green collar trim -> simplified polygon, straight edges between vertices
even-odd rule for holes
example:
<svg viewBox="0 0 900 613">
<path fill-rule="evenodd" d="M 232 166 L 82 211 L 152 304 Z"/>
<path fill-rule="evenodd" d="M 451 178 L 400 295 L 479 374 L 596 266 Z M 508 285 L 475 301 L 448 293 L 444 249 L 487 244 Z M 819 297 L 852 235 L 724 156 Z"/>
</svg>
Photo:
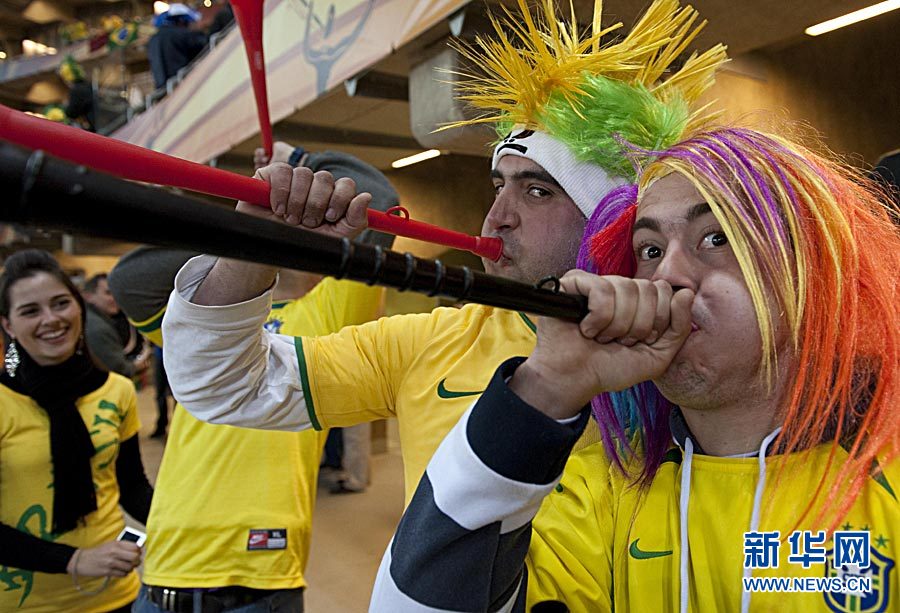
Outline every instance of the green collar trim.
<svg viewBox="0 0 900 613">
<path fill-rule="evenodd" d="M 302 337 L 295 337 L 294 340 L 295 349 L 298 361 L 300 378 L 305 401 L 311 425 L 315 430 L 319 431 L 323 430 L 318 420 L 315 412 L 313 399 L 309 382 L 306 361 L 302 343 Z"/>
<path fill-rule="evenodd" d="M 898 499 L 896 494 L 890 483 L 881 469 L 877 459 L 873 459 L 869 474 L 872 479 L 886 490 L 889 495 L 896 500 Z M 839 441 L 842 448 L 849 453 L 850 449 L 850 444 L 849 440 Z"/>
<path fill-rule="evenodd" d="M 146 334 L 153 332 L 161 328 L 163 317 L 166 310 L 164 307 L 158 314 L 141 325 L 135 325 L 135 328 L 140 332 Z"/>
<path fill-rule="evenodd" d="M 676 447 L 672 447 L 664 455 L 660 464 L 670 462 L 680 465 L 682 462 L 682 453 L 680 449 Z"/>
<path fill-rule="evenodd" d="M 522 312 L 518 312 L 518 314 L 531 331 L 536 334 L 536 324 L 530 320 L 528 316 Z"/>
<path fill-rule="evenodd" d="M 897 496 L 883 472 L 878 472 L 871 475 L 874 481 L 875 481 L 880 485 L 897 501 Z M 873 471 L 878 470 L 877 466 L 878 466 L 876 461 L 873 467 Z"/>
</svg>

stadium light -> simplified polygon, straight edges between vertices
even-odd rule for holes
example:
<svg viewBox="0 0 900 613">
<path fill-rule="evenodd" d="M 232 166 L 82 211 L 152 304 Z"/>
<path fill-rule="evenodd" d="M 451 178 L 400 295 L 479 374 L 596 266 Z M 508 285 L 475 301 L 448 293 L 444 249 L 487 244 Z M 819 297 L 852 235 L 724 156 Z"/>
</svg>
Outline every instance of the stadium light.
<svg viewBox="0 0 900 613">
<path fill-rule="evenodd" d="M 900 0 L 887 0 L 870 6 L 821 23 L 806 28 L 805 33 L 811 36 L 816 36 L 869 19 L 900 8 Z"/>
<path fill-rule="evenodd" d="M 396 160 L 390 165 L 395 169 L 404 167 L 423 161 L 437 157 L 441 154 L 440 150 L 432 149 L 417 154 Z"/>
</svg>

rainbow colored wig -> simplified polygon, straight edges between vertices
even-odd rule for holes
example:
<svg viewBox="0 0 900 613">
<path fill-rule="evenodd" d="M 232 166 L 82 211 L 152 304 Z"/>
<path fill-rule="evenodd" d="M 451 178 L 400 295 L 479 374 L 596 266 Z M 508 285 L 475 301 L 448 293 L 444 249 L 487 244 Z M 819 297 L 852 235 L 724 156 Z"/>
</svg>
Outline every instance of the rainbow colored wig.
<svg viewBox="0 0 900 613">
<path fill-rule="evenodd" d="M 899 307 L 900 235 L 896 210 L 889 209 L 879 187 L 855 170 L 815 152 L 787 138 L 743 128 L 722 127 L 703 132 L 664 151 L 641 151 L 650 161 L 640 176 L 639 195 L 654 180 L 674 172 L 688 179 L 708 203 L 730 241 L 753 301 L 762 340 L 761 377 L 771 385 L 779 358 L 775 342 L 776 317 L 768 306 L 773 296 L 788 331 L 796 365 L 780 416 L 784 426 L 773 447 L 786 456 L 824 443 L 832 445 L 829 469 L 840 446 L 849 454 L 826 497 L 824 509 L 834 508 L 842 516 L 850 507 L 869 476 L 878 478 L 880 467 L 900 454 L 900 311 Z M 641 457 L 640 484 L 650 484 L 671 442 L 668 419 L 672 406 L 649 381 L 622 392 L 600 395 L 592 402 L 604 441 L 615 463 L 624 471 L 625 461 Z M 632 276 L 635 265 L 630 236 L 636 208 L 624 193 L 611 195 L 599 206 L 589 225 L 603 229 L 588 240 L 581 254 L 584 265 L 589 251 L 593 272 Z"/>
</svg>

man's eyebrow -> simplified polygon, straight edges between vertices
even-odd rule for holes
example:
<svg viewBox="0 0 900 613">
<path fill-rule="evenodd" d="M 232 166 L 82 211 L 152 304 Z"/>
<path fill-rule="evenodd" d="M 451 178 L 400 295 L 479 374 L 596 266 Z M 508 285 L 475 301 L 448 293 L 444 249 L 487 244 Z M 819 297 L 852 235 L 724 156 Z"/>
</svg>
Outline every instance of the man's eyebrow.
<svg viewBox="0 0 900 613">
<path fill-rule="evenodd" d="M 527 170 L 514 173 L 513 179 L 519 180 L 528 179 L 537 180 L 554 186 L 560 189 L 562 189 L 561 185 L 548 173 L 544 171 Z"/>
<path fill-rule="evenodd" d="M 528 170 L 516 172 L 507 178 L 503 173 L 496 169 L 492 169 L 490 174 L 492 179 L 507 180 L 515 180 L 515 181 L 531 179 L 540 181 L 554 186 L 560 189 L 563 189 L 559 183 L 548 173 L 545 171 Z"/>
<path fill-rule="evenodd" d="M 704 202 L 693 205 L 687 213 L 686 220 L 689 222 L 693 222 L 698 218 L 708 213 L 712 212 L 709 203 Z"/>
<path fill-rule="evenodd" d="M 657 219 L 650 217 L 642 217 L 635 222 L 632 228 L 632 234 L 642 229 L 647 229 L 661 234 L 661 226 Z M 709 203 L 703 202 L 694 205 L 689 209 L 685 218 L 688 223 L 692 222 L 706 214 L 712 212 Z"/>
<path fill-rule="evenodd" d="M 661 230 L 659 222 L 655 218 L 647 217 L 643 217 L 636 220 L 632 228 L 632 235 L 642 229 L 647 229 L 661 234 Z"/>
</svg>

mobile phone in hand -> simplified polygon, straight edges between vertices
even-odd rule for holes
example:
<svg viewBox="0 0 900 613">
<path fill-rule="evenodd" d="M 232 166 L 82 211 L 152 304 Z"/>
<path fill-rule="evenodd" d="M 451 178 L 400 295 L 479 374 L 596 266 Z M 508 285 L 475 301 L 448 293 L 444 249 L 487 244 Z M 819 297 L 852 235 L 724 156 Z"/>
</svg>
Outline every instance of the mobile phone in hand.
<svg viewBox="0 0 900 613">
<path fill-rule="evenodd" d="M 140 547 L 146 542 L 146 534 L 130 527 L 125 527 L 115 540 L 122 541 L 132 542 Z"/>
</svg>

